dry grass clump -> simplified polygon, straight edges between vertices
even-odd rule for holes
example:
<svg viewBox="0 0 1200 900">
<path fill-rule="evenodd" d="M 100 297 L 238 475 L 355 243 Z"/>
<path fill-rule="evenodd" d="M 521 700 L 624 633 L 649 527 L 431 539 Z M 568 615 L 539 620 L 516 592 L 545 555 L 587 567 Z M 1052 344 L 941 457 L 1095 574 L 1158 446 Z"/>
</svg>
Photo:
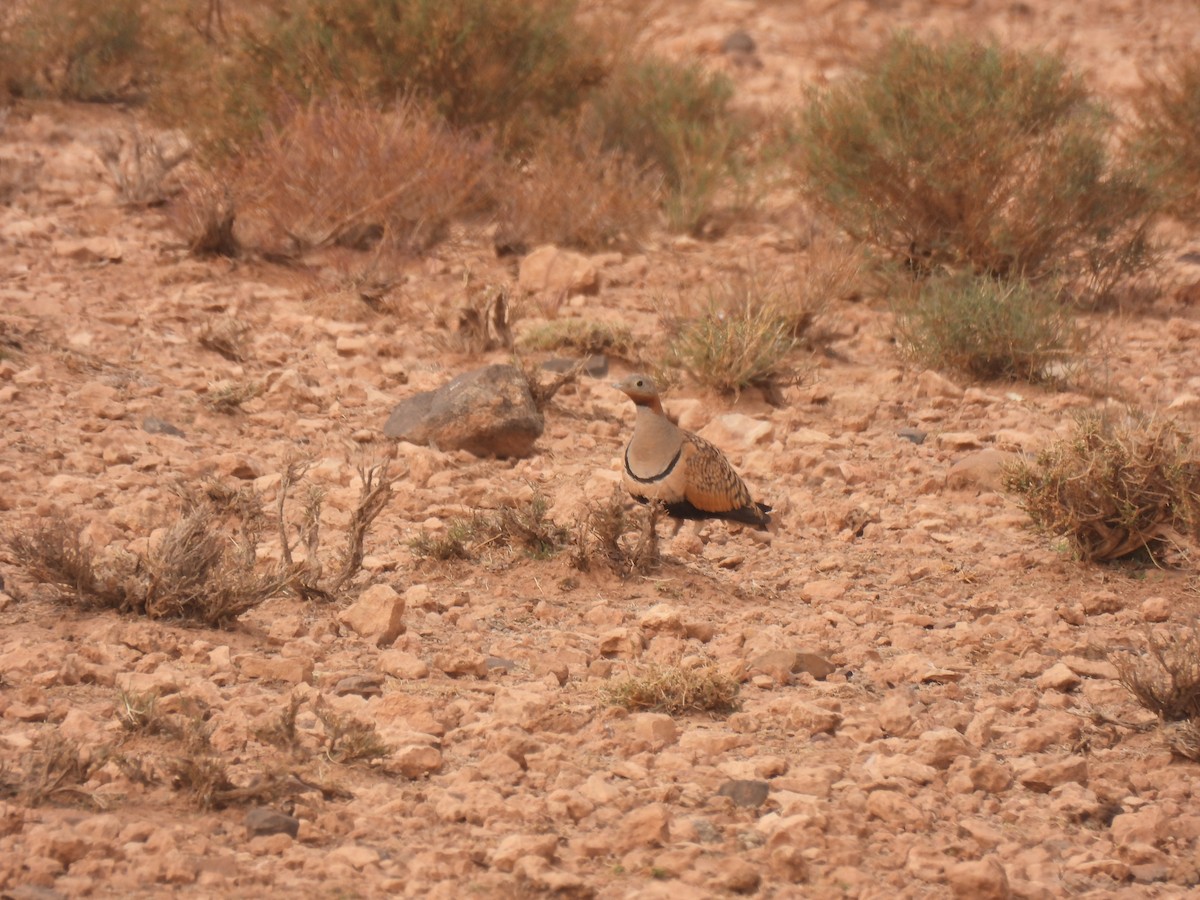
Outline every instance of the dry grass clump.
<svg viewBox="0 0 1200 900">
<path fill-rule="evenodd" d="M 640 525 L 628 510 L 628 498 L 622 485 L 615 485 L 610 497 L 603 503 L 589 503 L 585 514 L 577 521 L 572 543 L 571 563 L 579 570 L 588 571 L 596 559 L 623 576 L 634 574 L 648 574 L 661 564 L 656 527 L 662 510 L 656 504 L 644 507 L 644 517 Z"/>
<path fill-rule="evenodd" d="M 133 206 L 154 206 L 162 203 L 179 188 L 170 177 L 175 169 L 188 159 L 192 151 L 192 144 L 178 132 L 150 134 L 135 126 L 124 132 L 107 129 L 98 135 L 96 143 L 97 153 L 113 178 L 123 203 Z"/>
<path fill-rule="evenodd" d="M 325 731 L 323 755 L 331 762 L 345 764 L 356 761 L 367 761 L 388 756 L 393 751 L 379 736 L 373 724 L 365 723 L 349 715 L 338 714 L 326 704 L 318 703 L 314 710 Z"/>
<path fill-rule="evenodd" d="M 451 518 L 444 533 L 432 533 L 424 528 L 408 545 L 416 557 L 441 561 L 454 559 L 477 560 L 486 552 L 496 549 L 516 550 L 536 559 L 547 559 L 561 551 L 567 544 L 569 532 L 548 517 L 549 501 L 541 492 L 535 492 L 527 501 L 513 505 L 503 505 L 491 511 L 473 510 L 468 515 Z"/>
<path fill-rule="evenodd" d="M 682 368 L 698 383 L 722 393 L 737 394 L 749 387 L 760 387 L 773 398 L 780 385 L 795 381 L 796 373 L 787 365 L 787 358 L 799 345 L 796 331 L 804 317 L 786 284 L 778 278 L 766 279 L 749 272 L 708 289 L 701 309 L 696 314 L 687 308 L 687 301 L 681 302 L 679 311 L 666 323 L 671 336 L 668 349 L 671 362 Z"/>
<path fill-rule="evenodd" d="M 199 344 L 203 347 L 217 353 L 226 359 L 235 362 L 244 362 L 248 357 L 247 345 L 251 327 L 233 316 L 228 315 L 215 319 L 207 320 L 202 324 L 198 338 Z"/>
<path fill-rule="evenodd" d="M 203 403 L 215 412 L 230 415 L 240 411 L 243 404 L 263 394 L 264 386 L 261 382 L 251 381 L 242 382 L 227 380 L 222 380 L 208 384 L 208 389 L 203 398 Z"/>
<path fill-rule="evenodd" d="M 303 564 L 294 563 L 286 513 L 287 490 L 299 476 L 297 467 L 290 467 L 281 487 L 276 522 L 283 546 L 281 563 L 270 567 L 258 563 L 258 551 L 268 519 L 252 494 L 212 484 L 204 493 L 180 491 L 181 511 L 172 523 L 151 535 L 144 551 L 111 553 L 98 560 L 83 536 L 83 525 L 67 516 L 53 516 L 6 538 L 14 560 L 39 581 L 64 589 L 82 603 L 155 618 L 171 618 L 223 627 L 269 598 L 288 591 L 310 598 L 328 599 L 340 592 L 361 568 L 366 534 L 391 497 L 391 480 L 386 465 L 358 469 L 363 486 L 347 527 L 346 546 L 326 579 L 320 561 L 319 492 L 310 493 L 301 522 L 295 527 L 308 552 Z"/>
<path fill-rule="evenodd" d="M 93 795 L 85 787 L 92 777 L 111 758 L 111 747 L 107 745 L 93 746 L 51 732 L 38 735 L 24 752 L 19 773 L 0 769 L 0 797 L 15 797 L 24 805 L 35 808 L 49 802 L 79 801 L 91 802 Z"/>
<path fill-rule="evenodd" d="M 530 327 L 518 339 L 518 346 L 523 349 L 542 352 L 567 351 L 581 355 L 603 354 L 629 360 L 637 358 L 636 347 L 631 330 L 625 325 L 613 322 L 579 319 L 557 319 Z"/>
<path fill-rule="evenodd" d="M 722 673 L 714 666 L 687 669 L 673 666 L 653 666 L 640 675 L 611 680 L 603 689 L 607 702 L 633 710 L 652 710 L 678 715 L 698 712 L 727 713 L 736 711 L 740 706 L 739 695 L 740 685 L 736 679 Z"/>
<path fill-rule="evenodd" d="M 1170 548 L 1179 548 L 1200 536 L 1200 461 L 1189 435 L 1172 421 L 1131 416 L 1118 420 L 1097 414 L 1082 415 L 1070 436 L 1041 451 L 1035 463 L 1022 463 L 1007 475 L 1006 483 L 1038 526 L 1052 534 L 1067 536 L 1082 558 L 1091 561 L 1109 561 L 1142 551 L 1159 560 Z"/>
<path fill-rule="evenodd" d="M 1140 651 L 1122 651 L 1111 654 L 1110 658 L 1117 668 L 1119 681 L 1143 707 L 1155 713 L 1164 722 L 1163 737 L 1172 750 L 1181 756 L 1200 762 L 1200 624 L 1193 622 L 1190 628 L 1154 631 L 1147 634 L 1145 648 Z"/>
<path fill-rule="evenodd" d="M 863 66 L 860 75 L 814 95 L 802 119 L 800 164 L 813 201 L 854 237 L 876 247 L 921 275 L 947 267 L 1010 277 L 1078 279 L 1081 290 L 1099 297 L 1124 277 L 1149 265 L 1148 230 L 1157 203 L 1144 174 L 1122 166 L 1109 152 L 1109 119 L 1060 58 L 958 38 L 929 44 L 909 34 L 899 34 Z"/>
<path fill-rule="evenodd" d="M 298 253 L 322 246 L 340 246 L 363 250 L 378 247 L 401 252 L 421 252 L 443 239 L 450 223 L 473 207 L 479 186 L 493 160 L 485 143 L 448 130 L 415 101 L 405 101 L 385 113 L 368 104 L 330 99 L 298 110 L 246 151 L 234 174 L 235 196 L 247 242 L 277 253 Z"/>
<path fill-rule="evenodd" d="M 189 251 L 195 256 L 214 256 L 237 257 L 242 249 L 235 232 L 237 205 L 232 188 L 225 176 L 213 171 L 207 171 L 194 174 L 185 180 L 178 195 L 174 197 L 167 208 L 168 223 L 185 242 Z"/>
<path fill-rule="evenodd" d="M 1150 77 L 1146 88 L 1137 101 L 1137 123 L 1132 141 L 1135 158 L 1157 173 L 1166 210 L 1184 221 L 1200 223 L 1200 63 L 1193 54 L 1176 56 L 1164 76 Z"/>
<path fill-rule="evenodd" d="M 956 370 L 976 379 L 1021 379 L 1035 382 L 1045 380 L 1064 364 L 1081 345 L 1079 329 L 1070 313 L 1050 290 L 1023 280 L 1002 280 L 988 275 L 963 274 L 934 276 L 915 287 L 911 300 L 899 307 L 896 322 L 906 354 L 928 367 Z"/>
</svg>

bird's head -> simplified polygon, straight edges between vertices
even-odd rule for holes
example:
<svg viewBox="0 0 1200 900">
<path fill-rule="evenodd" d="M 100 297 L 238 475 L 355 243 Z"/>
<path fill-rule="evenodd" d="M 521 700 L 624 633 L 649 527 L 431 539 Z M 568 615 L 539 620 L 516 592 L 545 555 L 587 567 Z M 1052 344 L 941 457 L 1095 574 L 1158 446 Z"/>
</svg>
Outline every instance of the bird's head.
<svg viewBox="0 0 1200 900">
<path fill-rule="evenodd" d="M 661 413 L 662 409 L 657 387 L 652 379 L 648 375 L 634 373 L 611 385 L 626 394 L 639 407 L 646 407 Z"/>
</svg>

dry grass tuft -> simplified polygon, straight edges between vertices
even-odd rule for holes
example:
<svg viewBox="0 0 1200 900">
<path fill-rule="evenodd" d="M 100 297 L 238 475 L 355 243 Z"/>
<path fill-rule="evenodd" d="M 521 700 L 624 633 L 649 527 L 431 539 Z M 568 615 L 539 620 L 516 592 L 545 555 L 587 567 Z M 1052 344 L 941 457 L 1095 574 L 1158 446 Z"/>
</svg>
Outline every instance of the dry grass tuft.
<svg viewBox="0 0 1200 900">
<path fill-rule="evenodd" d="M 244 362 L 247 358 L 247 337 L 250 331 L 250 327 L 233 316 L 228 315 L 212 320 L 206 320 L 201 327 L 198 339 L 201 346 L 212 351 L 233 362 Z"/>
<path fill-rule="evenodd" d="M 17 797 L 24 805 L 35 807 L 51 802 L 63 802 L 72 799 L 92 803 L 92 795 L 84 787 L 91 778 L 111 757 L 111 749 L 108 745 L 86 746 L 73 739 L 65 738 L 55 733 L 38 735 L 24 753 L 19 781 L 12 783 L 0 783 L 4 793 Z"/>
<path fill-rule="evenodd" d="M 647 574 L 658 568 L 661 563 L 657 533 L 657 523 L 663 512 L 658 505 L 646 505 L 640 515 L 630 515 L 628 509 L 629 499 L 622 485 L 615 485 L 609 499 L 602 503 L 589 503 L 586 514 L 577 521 L 573 537 L 572 564 L 582 571 L 590 570 L 593 560 L 598 559 L 622 576 Z"/>
<path fill-rule="evenodd" d="M 1007 475 L 1006 483 L 1038 526 L 1052 534 L 1067 536 L 1084 560 L 1108 561 L 1142 551 L 1159 560 L 1170 548 L 1181 548 L 1200 537 L 1200 461 L 1189 434 L 1172 421 L 1131 416 L 1119 421 L 1093 413 L 1080 417 L 1073 434 L 1042 451 L 1034 464 L 1022 463 Z"/>
<path fill-rule="evenodd" d="M 314 710 L 325 731 L 324 755 L 329 761 L 340 764 L 383 758 L 391 754 L 392 749 L 382 741 L 372 724 L 365 723 L 351 716 L 339 714 L 323 703 L 319 703 Z"/>
<path fill-rule="evenodd" d="M 768 397 L 777 397 L 779 387 L 796 381 L 799 376 L 787 363 L 787 357 L 800 345 L 796 333 L 804 317 L 787 284 L 777 278 L 764 279 L 752 273 L 743 273 L 708 290 L 699 311 L 691 299 L 680 300 L 676 312 L 664 322 L 670 334 L 669 358 L 700 384 L 719 392 L 736 395 L 750 387 L 762 388 Z"/>
<path fill-rule="evenodd" d="M 621 323 L 578 319 L 562 319 L 547 322 L 530 328 L 523 333 L 517 342 L 519 347 L 525 350 L 545 352 L 566 351 L 582 355 L 603 354 L 633 361 L 639 359 L 631 330 Z"/>
<path fill-rule="evenodd" d="M 240 382 L 227 380 L 210 383 L 203 399 L 204 404 L 214 412 L 230 415 L 240 412 L 243 404 L 263 394 L 264 386 L 261 382 L 253 381 Z"/>
<path fill-rule="evenodd" d="M 568 543 L 568 532 L 548 517 L 549 500 L 537 490 L 526 502 L 510 505 L 503 505 L 491 511 L 475 510 L 466 515 L 450 519 L 444 534 L 433 534 L 423 530 L 410 543 L 410 548 L 416 557 L 444 561 L 454 559 L 475 560 L 488 550 L 502 549 L 510 553 L 515 550 L 537 559 L 547 559 L 561 551 Z"/>
<path fill-rule="evenodd" d="M 702 712 L 727 714 L 740 708 L 739 696 L 740 685 L 735 679 L 720 672 L 714 665 L 693 669 L 653 666 L 641 675 L 612 680 L 603 690 L 608 702 L 632 710 L 653 710 L 675 715 Z"/>
<path fill-rule="evenodd" d="M 1194 623 L 1189 629 L 1152 631 L 1146 635 L 1146 647 L 1139 652 L 1123 651 L 1112 654 L 1111 659 L 1118 672 L 1118 680 L 1141 705 L 1168 722 L 1190 721 L 1195 725 L 1200 725 L 1200 623 Z"/>
<path fill-rule="evenodd" d="M 172 202 L 168 209 L 168 219 L 172 227 L 186 242 L 189 252 L 197 256 L 210 256 L 237 257 L 241 251 L 241 244 L 235 233 L 237 210 L 233 189 L 226 178 L 213 172 L 190 177 L 183 186 L 181 195 Z"/>
</svg>

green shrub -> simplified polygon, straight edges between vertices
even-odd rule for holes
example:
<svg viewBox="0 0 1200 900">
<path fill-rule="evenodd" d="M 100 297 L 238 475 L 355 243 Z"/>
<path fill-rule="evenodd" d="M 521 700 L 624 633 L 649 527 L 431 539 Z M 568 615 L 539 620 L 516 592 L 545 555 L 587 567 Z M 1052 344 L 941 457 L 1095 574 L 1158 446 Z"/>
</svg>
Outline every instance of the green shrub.
<svg viewBox="0 0 1200 900">
<path fill-rule="evenodd" d="M 518 143 L 538 121 L 579 107 L 585 89 L 603 77 L 605 69 L 596 38 L 576 18 L 573 0 L 304 0 L 260 25 L 246 45 L 250 59 L 247 75 L 264 109 L 268 110 L 276 93 L 304 101 L 350 90 L 386 104 L 411 93 L 431 104 L 454 127 L 493 126 Z"/>
<path fill-rule="evenodd" d="M 6 37 L 0 41 L 0 53 L 5 59 L 0 68 L 9 93 L 106 103 L 139 94 L 148 84 L 161 20 L 144 9 L 140 0 L 61 0 L 51 3 L 30 3 L 6 12 L 0 26 L 6 26 Z"/>
<path fill-rule="evenodd" d="M 731 83 L 722 76 L 710 73 L 696 65 L 684 66 L 651 56 L 617 65 L 606 82 L 591 97 L 585 119 L 607 149 L 618 150 L 661 174 L 667 188 L 665 207 L 671 226 L 685 231 L 697 231 L 714 210 L 722 190 L 736 184 L 742 168 L 741 152 L 748 139 L 746 126 L 730 107 L 733 91 Z"/>
<path fill-rule="evenodd" d="M 1151 79 L 1146 90 L 1137 100 L 1138 121 L 1133 141 L 1135 156 L 1158 175 L 1167 211 L 1187 222 L 1200 223 L 1200 62 L 1192 55 L 1175 60 L 1166 77 Z"/>
<path fill-rule="evenodd" d="M 1069 312 L 1048 289 L 1023 280 L 1007 281 L 988 276 L 967 274 L 935 276 L 917 287 L 913 299 L 897 312 L 897 327 L 907 353 L 925 366 L 956 370 L 978 379 L 1006 379 L 1043 380 L 1052 374 L 1050 367 L 1064 364 L 1078 343 L 1078 328 Z"/>
<path fill-rule="evenodd" d="M 814 95 L 801 121 L 799 162 L 813 200 L 848 232 L 925 275 L 944 266 L 1003 276 L 1080 278 L 1080 289 L 1095 297 L 1108 291 L 1119 279 L 1148 265 L 1147 230 L 1156 200 L 1146 181 L 1109 156 L 1108 118 L 1060 59 L 959 38 L 932 45 L 906 34 L 894 37 L 857 77 Z"/>
<path fill-rule="evenodd" d="M 1132 416 L 1119 421 L 1093 413 L 1081 416 L 1071 435 L 1051 445 L 1039 454 L 1035 463 L 1020 463 L 1006 478 L 1006 487 L 1015 494 L 1036 524 L 1048 532 L 1068 538 L 1084 560 L 1109 561 L 1142 551 L 1157 559 L 1186 540 L 1200 539 L 1200 458 L 1188 433 L 1171 421 Z"/>
</svg>

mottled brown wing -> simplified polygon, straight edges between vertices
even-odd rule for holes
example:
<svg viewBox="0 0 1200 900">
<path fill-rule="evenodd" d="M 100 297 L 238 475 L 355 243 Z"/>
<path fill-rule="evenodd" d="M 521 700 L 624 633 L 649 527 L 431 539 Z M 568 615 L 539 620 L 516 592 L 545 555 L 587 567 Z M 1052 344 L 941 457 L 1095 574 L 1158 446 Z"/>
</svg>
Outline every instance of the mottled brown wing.
<svg viewBox="0 0 1200 900">
<path fill-rule="evenodd" d="M 754 505 L 748 490 L 742 480 L 718 448 L 704 439 L 688 434 L 685 438 L 683 453 L 680 464 L 685 466 L 686 478 L 684 498 L 698 509 L 713 513 L 724 513 Z"/>
</svg>

